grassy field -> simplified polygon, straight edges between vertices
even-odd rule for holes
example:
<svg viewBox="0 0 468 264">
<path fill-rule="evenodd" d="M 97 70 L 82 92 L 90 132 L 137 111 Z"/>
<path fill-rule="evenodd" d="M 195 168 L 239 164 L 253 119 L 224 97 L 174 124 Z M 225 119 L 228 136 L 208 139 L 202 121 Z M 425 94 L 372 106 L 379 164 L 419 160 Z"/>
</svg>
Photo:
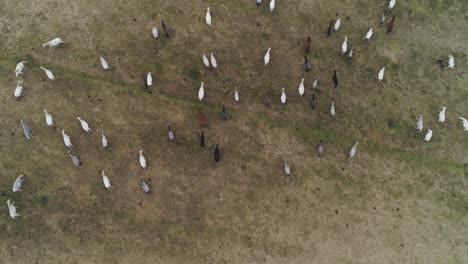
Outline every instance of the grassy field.
<svg viewBox="0 0 468 264">
<path fill-rule="evenodd" d="M 468 263 L 468 134 L 463 131 L 457 116 L 468 116 L 468 3 L 464 0 L 399 0 L 389 15 L 396 15 L 395 30 L 388 35 L 378 23 L 388 1 L 345 0 L 333 1 L 277 0 L 275 12 L 269 13 L 267 0 L 258 9 L 252 0 L 204 1 L 138 0 L 15 1 L 3 0 L 0 6 L 0 226 L 0 263 Z M 28 61 L 23 77 L 24 96 L 17 101 L 13 95 L 16 86 L 15 65 L 22 60 Z M 60 129 L 66 129 L 76 147 L 71 150 L 84 162 L 80 168 L 74 167 L 63 143 Z M 312 36 L 312 72 L 303 71 L 303 46 L 307 36 Z M 455 57 L 455 70 L 440 71 L 434 62 L 450 54 Z M 217 57 L 218 68 L 214 73 L 203 66 L 201 56 L 211 52 Z M 309 107 L 312 81 L 319 78 L 318 108 L 314 111 Z M 351 60 L 339 54 L 344 36 L 348 37 L 355 56 Z M 342 16 L 341 30 L 327 39 L 326 32 L 329 22 Z M 55 49 L 41 48 L 43 43 L 56 37 L 62 37 L 68 44 Z M 144 90 L 141 76 L 151 70 L 155 83 L 149 94 Z M 33 129 L 33 139 L 25 140 L 19 121 L 22 117 Z M 15 202 L 21 216 L 14 220 L 10 218 L 6 202 L 9 198 Z M 46 127 L 43 109 L 47 109 L 56 119 L 57 129 Z M 21 193 L 10 191 L 18 174 L 26 175 Z M 145 151 L 149 167 L 146 171 L 138 165 L 138 149 Z M 87 120 L 94 131 L 88 135 L 80 128 L 77 115 Z M 139 186 L 140 176 L 149 182 L 154 192 L 147 196 Z M 424 114 L 425 128 L 421 134 L 414 129 L 418 113 Z M 100 144 L 100 129 L 105 129 L 111 147 L 105 151 Z M 110 190 L 104 189 L 100 172 L 105 169 L 114 187 Z M 213 160 L 213 146 L 220 143 L 222 159 L 217 165 Z M 437 123 L 437 115 L 442 106 L 447 106 L 447 122 Z M 160 22 L 164 19 L 172 32 L 171 39 L 164 38 Z M 198 111 L 208 114 L 208 128 L 200 128 Z M 306 96 L 302 99 L 296 90 L 302 78 L 306 80 Z M 325 156 L 318 157 L 315 146 L 321 138 L 325 143 Z M 55 72 L 57 80 L 49 81 L 39 66 L 43 66 Z M 205 23 L 205 11 L 210 6 L 214 23 L 210 29 Z M 357 156 L 350 160 L 347 153 L 355 141 L 359 141 Z M 205 83 L 206 100 L 199 102 L 197 96 L 201 81 Z M 167 124 L 174 128 L 176 142 L 172 145 L 167 138 Z M 331 98 L 336 102 L 337 119 L 333 119 L 328 112 Z M 108 60 L 112 70 L 105 72 L 100 66 L 99 55 Z M 292 176 L 284 177 L 283 160 L 290 160 Z M 421 141 L 428 127 L 435 132 L 430 143 Z M 387 68 L 384 82 L 377 82 L 377 71 L 383 66 Z M 273 107 L 267 108 L 262 102 L 269 91 L 273 97 Z M 373 39 L 367 44 L 363 39 L 370 26 L 375 29 Z M 272 47 L 270 64 L 264 67 L 263 57 L 268 47 Z M 198 145 L 198 135 L 203 129 L 207 143 L 204 149 Z M 339 88 L 334 90 L 331 75 L 337 70 L 340 82 Z M 150 35 L 154 23 L 160 31 L 160 39 L 154 40 Z M 286 87 L 287 105 L 280 105 L 281 87 Z M 227 105 L 229 121 L 221 121 L 221 107 Z M 233 96 L 235 86 L 240 92 L 240 102 L 235 104 Z"/>
</svg>

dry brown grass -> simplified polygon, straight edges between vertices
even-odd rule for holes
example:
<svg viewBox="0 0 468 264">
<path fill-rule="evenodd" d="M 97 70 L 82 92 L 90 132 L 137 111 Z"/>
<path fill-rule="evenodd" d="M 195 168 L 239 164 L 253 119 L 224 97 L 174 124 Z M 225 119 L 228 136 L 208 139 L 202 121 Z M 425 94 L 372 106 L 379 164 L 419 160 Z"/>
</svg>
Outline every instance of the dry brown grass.
<svg viewBox="0 0 468 264">
<path fill-rule="evenodd" d="M 458 115 L 468 115 L 467 62 L 468 25 L 466 21 L 467 5 L 465 1 L 399 1 L 392 13 L 397 16 L 394 33 L 385 34 L 378 21 L 387 4 L 361 1 L 277 1 L 277 9 L 270 15 L 266 3 L 256 9 L 253 0 L 211 1 L 51 1 L 38 2 L 6 1 L 0 6 L 0 101 L 0 187 L 3 212 L 0 222 L 0 263 L 468 263 L 468 201 L 466 169 L 468 142 L 457 119 Z M 28 60 L 24 76 L 25 96 L 18 102 L 13 97 L 16 80 L 13 67 L 21 60 Z M 84 166 L 76 169 L 71 162 L 59 132 L 63 127 L 70 135 Z M 433 141 L 426 144 L 413 128 L 418 112 L 424 113 L 425 127 L 434 129 Z M 312 38 L 313 71 L 303 73 L 303 43 L 310 34 Z M 152 40 L 150 31 L 153 21 L 159 27 L 163 18 L 170 27 L 174 37 Z M 198 146 L 198 110 L 207 113 L 209 127 L 205 129 L 206 149 Z M 324 31 L 337 12 L 344 19 L 338 34 L 326 39 Z M 455 55 L 457 66 L 453 71 L 438 71 L 434 60 Z M 316 111 L 308 107 L 312 82 L 317 78 L 321 90 Z M 349 37 L 355 55 L 351 61 L 338 55 L 344 35 Z M 205 70 L 200 55 L 215 53 L 219 65 L 216 73 Z M 40 44 L 57 36 L 64 38 L 69 44 L 57 49 L 43 49 Z M 13 221 L 8 215 L 5 201 L 9 198 L 15 201 L 22 216 Z M 28 142 L 21 133 L 19 118 L 24 118 L 32 126 L 34 137 Z M 148 94 L 142 88 L 141 75 L 152 71 L 155 84 Z M 11 193 L 11 187 L 18 174 L 25 174 L 23 192 Z M 46 127 L 42 111 L 45 107 L 54 117 L 58 130 Z M 103 188 L 99 170 L 106 170 L 114 187 L 110 192 Z M 146 196 L 139 187 L 140 176 L 151 182 L 153 193 Z M 75 116 L 84 117 L 95 131 L 85 135 Z M 137 159 L 140 148 L 145 150 L 149 169 L 140 169 Z M 436 123 L 437 112 L 443 105 L 448 107 L 446 124 Z M 100 146 L 100 129 L 105 129 L 111 146 L 107 151 Z M 213 163 L 212 146 L 220 144 L 223 159 L 217 164 Z M 302 77 L 307 80 L 306 98 L 300 98 L 296 90 Z M 349 160 L 346 153 L 356 140 L 360 142 L 356 159 Z M 315 146 L 320 138 L 326 142 L 325 157 L 317 157 Z M 50 68 L 58 77 L 54 82 L 46 80 L 40 65 Z M 265 108 L 261 101 L 269 90 L 274 96 L 273 108 Z M 203 22 L 207 6 L 213 11 L 213 25 L 211 29 Z M 203 80 L 207 96 L 202 104 L 197 101 L 197 90 Z M 283 172 L 283 159 L 291 160 L 292 177 L 286 178 Z M 176 134 L 176 144 L 167 141 L 167 124 L 172 125 Z M 329 114 L 330 98 L 336 99 L 337 119 L 333 120 Z M 338 71 L 341 87 L 333 90 L 331 77 L 334 69 Z M 285 106 L 279 105 L 280 87 L 286 87 L 288 101 Z M 263 56 L 268 47 L 272 47 L 272 59 L 267 67 L 263 66 Z M 222 122 L 220 112 L 222 103 L 227 105 L 230 121 Z M 111 70 L 105 73 L 98 62 L 102 54 L 109 62 Z M 384 82 L 376 82 L 377 72 L 384 64 L 387 68 Z M 362 39 L 370 26 L 376 32 L 367 46 Z M 234 87 L 239 88 L 241 103 L 235 104 L 233 98 Z"/>
</svg>

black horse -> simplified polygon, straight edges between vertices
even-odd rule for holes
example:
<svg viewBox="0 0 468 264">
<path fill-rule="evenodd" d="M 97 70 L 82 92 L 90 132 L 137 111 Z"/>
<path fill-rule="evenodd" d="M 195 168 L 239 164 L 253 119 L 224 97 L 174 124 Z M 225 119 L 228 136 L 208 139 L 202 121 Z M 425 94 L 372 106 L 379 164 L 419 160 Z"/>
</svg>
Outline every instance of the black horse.
<svg viewBox="0 0 468 264">
<path fill-rule="evenodd" d="M 220 151 L 217 143 L 214 151 L 214 158 L 215 162 L 218 162 L 220 159 Z"/>
</svg>

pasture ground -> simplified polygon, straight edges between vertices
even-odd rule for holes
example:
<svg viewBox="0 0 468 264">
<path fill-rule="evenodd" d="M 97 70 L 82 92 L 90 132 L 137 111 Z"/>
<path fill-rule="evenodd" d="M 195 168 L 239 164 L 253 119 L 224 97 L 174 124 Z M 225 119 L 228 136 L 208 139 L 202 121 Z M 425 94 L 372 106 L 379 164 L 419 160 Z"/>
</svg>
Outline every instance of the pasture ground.
<svg viewBox="0 0 468 264">
<path fill-rule="evenodd" d="M 271 15 L 266 4 L 256 9 L 253 0 L 205 1 L 138 0 L 15 1 L 3 0 L 0 9 L 0 227 L 0 263 L 468 263 L 467 133 L 462 131 L 458 116 L 468 117 L 468 33 L 468 3 L 464 0 L 399 0 L 391 13 L 397 16 L 394 31 L 388 35 L 378 22 L 388 2 L 353 0 L 328 1 L 282 0 Z M 21 60 L 28 61 L 24 76 L 24 97 L 18 101 L 12 96 L 16 85 L 15 66 Z M 67 131 L 76 147 L 71 150 L 82 159 L 83 167 L 74 168 L 61 137 L 61 128 Z M 208 114 L 207 146 L 203 149 L 198 146 L 198 110 Z M 426 143 L 414 128 L 418 112 L 424 115 L 425 127 L 434 130 L 433 141 Z M 313 71 L 303 72 L 303 43 L 311 35 Z M 151 38 L 151 26 L 155 23 L 161 32 L 161 19 L 166 21 L 173 35 L 170 40 L 161 35 L 156 41 Z M 448 53 L 455 56 L 455 70 L 440 71 L 435 64 L 437 58 L 447 58 Z M 214 52 L 218 62 L 216 73 L 205 70 L 200 56 Z M 319 78 L 318 109 L 309 109 L 312 81 Z M 339 16 L 343 18 L 340 30 L 328 39 L 325 35 L 329 22 Z M 41 44 L 55 37 L 62 37 L 69 44 L 56 49 L 42 48 Z M 338 54 L 345 34 L 354 53 L 352 61 Z M 155 83 L 149 94 L 142 89 L 142 75 L 152 71 Z M 6 199 L 13 199 L 22 216 L 13 221 L 8 214 Z M 29 142 L 22 134 L 19 118 L 24 118 L 32 128 L 34 136 Z M 25 174 L 23 191 L 12 194 L 11 185 L 19 174 Z M 56 118 L 57 130 L 46 127 L 42 109 L 46 109 Z M 140 168 L 137 159 L 139 149 L 144 149 L 149 165 L 147 171 Z M 77 115 L 87 120 L 95 131 L 85 135 L 77 120 Z M 114 187 L 108 192 L 102 185 L 100 170 L 106 171 Z M 212 147 L 220 143 L 222 161 L 216 165 L 212 160 Z M 146 179 L 154 190 L 146 196 L 139 187 L 140 176 Z M 100 145 L 100 129 L 105 129 L 111 147 L 105 151 Z M 296 91 L 302 77 L 307 81 L 306 97 L 301 99 Z M 315 155 L 318 139 L 324 139 L 326 149 L 323 158 Z M 442 106 L 447 106 L 447 122 L 437 124 L 437 115 Z M 172 125 L 176 134 L 176 144 L 167 141 L 167 124 Z M 360 143 L 356 158 L 348 159 L 347 153 L 356 140 Z M 50 82 L 40 69 L 41 65 L 53 71 L 58 79 Z M 337 117 L 334 121 L 328 113 L 331 97 L 336 101 Z M 206 98 L 201 104 L 196 97 L 202 80 L 205 84 Z M 292 177 L 284 177 L 283 159 L 291 161 Z M 212 9 L 213 25 L 210 29 L 204 20 L 207 6 Z M 269 91 L 273 96 L 273 108 L 265 108 L 262 100 Z M 222 103 L 227 105 L 230 121 L 222 122 L 220 113 Z M 340 87 L 333 90 L 331 77 L 334 69 L 338 71 Z M 104 72 L 100 66 L 99 55 L 108 60 L 112 70 Z M 272 48 L 270 64 L 265 68 L 262 58 L 268 47 Z M 279 104 L 281 86 L 286 88 L 288 100 L 285 106 Z M 374 28 L 374 38 L 367 44 L 362 40 L 370 27 Z M 387 67 L 384 82 L 376 81 L 378 69 Z M 233 103 L 234 87 L 239 89 L 241 102 Z"/>
</svg>

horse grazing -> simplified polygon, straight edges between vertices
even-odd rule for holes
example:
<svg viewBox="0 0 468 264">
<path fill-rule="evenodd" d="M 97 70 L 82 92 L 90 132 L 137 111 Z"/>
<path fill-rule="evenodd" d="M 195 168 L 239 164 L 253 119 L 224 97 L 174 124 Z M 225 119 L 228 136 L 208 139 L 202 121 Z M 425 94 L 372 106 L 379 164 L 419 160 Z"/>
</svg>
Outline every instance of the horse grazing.
<svg viewBox="0 0 468 264">
<path fill-rule="evenodd" d="M 206 128 L 207 126 L 207 119 L 206 114 L 205 116 L 202 112 L 198 112 L 200 122 L 201 126 Z"/>
<path fill-rule="evenodd" d="M 332 77 L 332 78 L 334 85 L 335 89 L 338 85 L 338 79 L 336 70 L 335 69 Z"/>
<path fill-rule="evenodd" d="M 316 96 L 314 92 L 312 95 L 312 97 L 310 103 L 310 105 L 311 109 L 315 109 L 316 107 Z"/>
<path fill-rule="evenodd" d="M 271 107 L 272 105 L 272 97 L 270 92 L 268 92 L 265 98 L 264 102 L 266 107 Z"/>
<path fill-rule="evenodd" d="M 219 146 L 217 143 L 214 151 L 214 158 L 215 162 L 219 162 L 220 158 L 220 151 L 218 146 Z"/>
<path fill-rule="evenodd" d="M 329 37 L 331 35 L 333 27 L 333 21 L 331 21 L 327 30 L 327 37 Z"/>
<path fill-rule="evenodd" d="M 306 54 L 310 52 L 311 46 L 311 37 L 309 36 L 306 41 L 304 48 Z"/>
<path fill-rule="evenodd" d="M 393 16 L 391 21 L 388 23 L 387 24 L 387 33 L 393 32 L 392 31 L 394 27 L 395 16 Z"/>
<path fill-rule="evenodd" d="M 165 34 L 167 38 L 171 38 L 170 37 L 169 31 L 166 25 L 164 20 L 161 21 L 161 22 L 164 34 Z"/>
</svg>

